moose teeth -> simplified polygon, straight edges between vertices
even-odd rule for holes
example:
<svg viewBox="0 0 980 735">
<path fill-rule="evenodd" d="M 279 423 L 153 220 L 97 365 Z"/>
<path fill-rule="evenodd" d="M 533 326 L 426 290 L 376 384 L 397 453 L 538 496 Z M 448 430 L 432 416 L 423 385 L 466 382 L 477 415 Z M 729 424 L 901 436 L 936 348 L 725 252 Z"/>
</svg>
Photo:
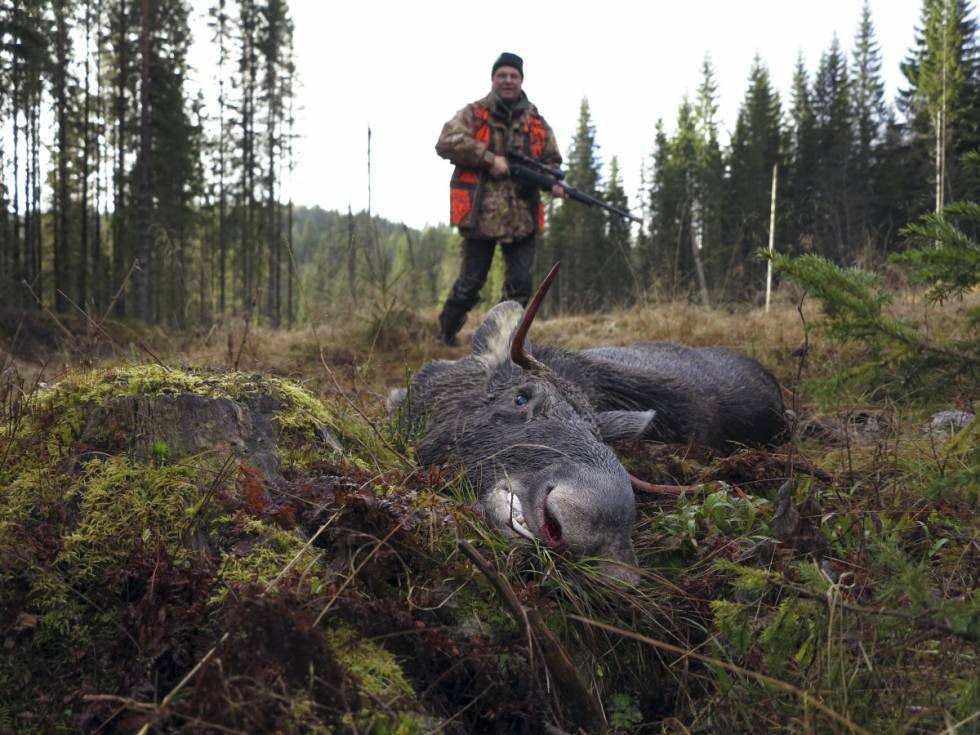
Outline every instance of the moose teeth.
<svg viewBox="0 0 980 735">
<path fill-rule="evenodd" d="M 526 538 L 534 540 L 534 536 L 527 527 L 524 517 L 521 503 L 519 499 L 515 494 L 511 493 L 509 498 L 511 527 L 515 531 Z"/>
</svg>

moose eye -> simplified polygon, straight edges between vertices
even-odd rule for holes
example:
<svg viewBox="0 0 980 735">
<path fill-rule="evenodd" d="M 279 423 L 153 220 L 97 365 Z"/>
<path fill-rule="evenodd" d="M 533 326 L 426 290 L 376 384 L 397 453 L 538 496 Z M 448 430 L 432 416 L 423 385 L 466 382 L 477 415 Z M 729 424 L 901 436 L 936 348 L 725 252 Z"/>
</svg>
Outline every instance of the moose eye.
<svg viewBox="0 0 980 735">
<path fill-rule="evenodd" d="M 516 395 L 514 399 L 515 405 L 520 406 L 524 406 L 529 402 L 529 398 L 527 394 L 521 392 Z"/>
</svg>

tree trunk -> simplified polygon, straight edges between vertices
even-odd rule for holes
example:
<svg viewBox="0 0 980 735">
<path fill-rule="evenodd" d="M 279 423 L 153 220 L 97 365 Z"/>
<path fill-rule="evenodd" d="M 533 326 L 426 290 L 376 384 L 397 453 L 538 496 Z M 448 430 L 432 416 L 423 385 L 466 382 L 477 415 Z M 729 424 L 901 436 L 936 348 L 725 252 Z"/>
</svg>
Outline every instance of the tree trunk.
<svg viewBox="0 0 980 735">
<path fill-rule="evenodd" d="M 105 159 L 105 151 L 103 143 L 104 136 L 97 135 L 94 170 L 95 182 L 95 198 L 93 210 L 95 217 L 92 240 L 91 265 L 93 274 L 92 295 L 96 311 L 100 314 L 107 302 L 106 294 L 109 287 L 109 279 L 103 271 L 102 252 L 102 216 L 108 217 L 108 206 L 104 197 L 106 190 L 103 178 L 103 163 Z M 101 64 L 97 64 L 96 77 L 96 95 L 97 117 L 103 130 L 107 129 L 105 112 L 103 76 L 101 70 Z M 98 29 L 102 27 L 104 13 L 102 0 L 98 0 L 96 11 L 96 58 L 101 59 L 103 55 L 102 36 Z M 106 209 L 103 214 L 103 203 Z"/>
<path fill-rule="evenodd" d="M 710 307 L 708 291 L 704 270 L 700 254 L 700 238 L 695 228 L 691 227 L 691 238 L 692 253 L 697 275 L 702 305 L 706 307 Z"/>
<path fill-rule="evenodd" d="M 356 271 L 355 227 L 355 225 L 351 207 L 349 204 L 348 209 L 348 252 L 347 254 L 348 286 L 352 303 L 356 306 L 358 302 L 356 285 L 355 281 Z"/>
<path fill-rule="evenodd" d="M 287 220 L 286 229 L 288 262 L 287 263 L 287 323 L 290 328 L 293 326 L 295 314 L 294 303 L 294 284 L 293 231 L 293 202 L 290 197 L 287 207 Z"/>
<path fill-rule="evenodd" d="M 57 132 L 57 194 L 55 198 L 54 288 L 55 292 L 54 298 L 55 310 L 61 313 L 67 309 L 67 302 L 65 296 L 69 291 L 70 257 L 68 239 L 69 182 L 68 165 L 68 101 L 67 97 L 68 53 L 68 33 L 65 0 L 59 0 L 56 4 L 56 67 L 54 83 L 54 91 L 56 102 Z"/>
<path fill-rule="evenodd" d="M 42 265 L 43 237 L 43 231 L 41 209 L 40 141 L 41 137 L 40 126 L 40 110 L 42 102 L 42 95 L 39 87 L 35 90 L 31 110 L 32 145 L 31 162 L 31 178 L 32 238 L 33 242 L 32 255 L 32 277 L 30 281 L 39 297 L 43 299 L 44 289 L 44 277 Z"/>
<path fill-rule="evenodd" d="M 126 102 L 127 82 L 130 71 L 130 64 L 128 40 L 129 24 L 129 16 L 125 0 L 119 0 L 119 27 L 117 56 L 118 66 L 115 103 L 116 123 L 116 165 L 114 186 L 114 209 L 112 223 L 112 248 L 113 294 L 119 293 L 130 266 L 129 239 L 126 224 L 126 156 L 128 140 L 126 125 L 127 106 Z M 115 311 L 118 316 L 124 316 L 128 309 L 126 294 L 121 292 L 115 306 Z"/>
<path fill-rule="evenodd" d="M 89 250 L 89 225 L 88 220 L 89 204 L 88 195 L 90 151 L 90 113 L 91 99 L 89 82 L 91 50 L 90 44 L 91 32 L 91 3 L 87 2 L 85 13 L 85 61 L 83 67 L 83 102 L 81 180 L 80 225 L 79 261 L 77 269 L 77 304 L 86 309 L 89 296 L 87 275 Z"/>
<path fill-rule="evenodd" d="M 23 277 L 21 262 L 21 243 L 20 220 L 19 185 L 20 176 L 19 153 L 20 140 L 18 124 L 19 112 L 23 103 L 20 92 L 20 78 L 21 70 L 17 62 L 17 55 L 13 54 L 12 62 L 11 78 L 12 84 L 12 136 L 13 150 L 12 159 L 13 169 L 12 192 L 12 218 L 13 229 L 12 238 L 9 245 L 10 260 L 3 265 L 10 268 L 0 283 L 4 283 L 7 295 L 5 306 L 18 306 L 19 300 L 16 295 L 22 291 L 19 282 Z M 16 1 L 13 5 L 14 18 L 19 13 Z M 25 113 L 25 128 L 27 117 Z"/>
<path fill-rule="evenodd" d="M 150 46 L 150 0 L 141 0 L 141 22 L 140 45 L 141 62 L 140 81 L 140 118 L 138 164 L 137 201 L 138 230 L 136 245 L 136 255 L 139 265 L 133 276 L 133 293 L 135 305 L 135 316 L 146 321 L 151 319 L 151 301 L 150 286 L 153 267 L 151 260 L 151 215 L 150 168 L 151 140 L 149 87 L 151 82 L 149 74 Z"/>
<path fill-rule="evenodd" d="M 218 234 L 219 266 L 219 320 L 223 320 L 226 308 L 226 273 L 227 251 L 226 231 L 225 128 L 224 64 L 226 59 L 225 38 L 226 29 L 225 0 L 220 0 L 218 5 L 219 63 L 218 73 L 219 77 L 219 126 L 218 159 L 219 178 L 218 185 L 219 191 Z"/>
</svg>

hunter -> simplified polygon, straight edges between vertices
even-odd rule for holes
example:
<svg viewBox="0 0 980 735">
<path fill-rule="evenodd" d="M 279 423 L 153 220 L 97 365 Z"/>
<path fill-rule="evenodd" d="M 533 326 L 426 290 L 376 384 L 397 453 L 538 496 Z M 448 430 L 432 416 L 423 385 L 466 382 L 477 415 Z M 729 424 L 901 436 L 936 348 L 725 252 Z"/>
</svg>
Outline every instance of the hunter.
<svg viewBox="0 0 980 735">
<path fill-rule="evenodd" d="M 532 293 L 532 274 L 535 252 L 535 237 L 544 227 L 544 209 L 537 186 L 512 179 L 506 153 L 516 151 L 554 168 L 560 167 L 562 158 L 552 130 L 523 91 L 523 59 L 506 51 L 492 64 L 491 93 L 459 110 L 444 126 L 435 151 L 455 165 L 450 184 L 452 225 L 457 226 L 464 240 L 460 272 L 439 316 L 439 340 L 453 346 L 470 309 L 476 304 L 492 263 L 496 243 L 501 243 L 505 264 L 503 300 L 512 299 L 525 306 Z M 562 185 L 554 184 L 551 193 L 555 196 L 564 196 Z"/>
</svg>

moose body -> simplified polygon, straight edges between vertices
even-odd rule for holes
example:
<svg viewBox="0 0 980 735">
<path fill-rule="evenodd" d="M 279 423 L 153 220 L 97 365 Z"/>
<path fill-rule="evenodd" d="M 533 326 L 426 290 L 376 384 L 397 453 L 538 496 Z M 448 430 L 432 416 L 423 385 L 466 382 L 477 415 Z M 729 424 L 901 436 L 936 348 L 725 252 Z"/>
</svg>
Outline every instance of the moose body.
<svg viewBox="0 0 980 735">
<path fill-rule="evenodd" d="M 667 442 L 693 442 L 727 452 L 742 444 L 759 445 L 775 443 L 784 428 L 782 394 L 774 377 L 756 361 L 730 350 L 654 342 L 571 351 L 529 344 L 525 335 L 538 301 L 536 296 L 527 318 L 517 302 L 498 303 L 488 314 L 472 338 L 470 354 L 458 360 L 435 360 L 420 368 L 406 391 L 397 395 L 410 418 L 424 425 L 416 456 L 424 464 L 457 461 L 477 490 L 484 515 L 492 523 L 555 548 L 566 548 L 579 555 L 603 557 L 627 564 L 636 563 L 630 538 L 635 515 L 635 502 L 630 477 L 607 443 L 621 439 L 642 438 Z"/>
</svg>

